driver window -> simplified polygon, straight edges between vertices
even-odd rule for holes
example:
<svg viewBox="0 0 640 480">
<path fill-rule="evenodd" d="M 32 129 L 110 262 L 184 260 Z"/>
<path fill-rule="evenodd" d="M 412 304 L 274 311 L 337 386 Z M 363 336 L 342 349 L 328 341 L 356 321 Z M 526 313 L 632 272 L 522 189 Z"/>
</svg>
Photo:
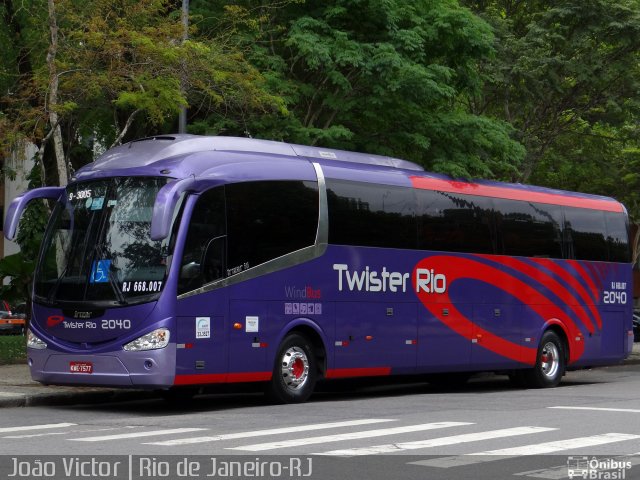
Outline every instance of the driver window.
<svg viewBox="0 0 640 480">
<path fill-rule="evenodd" d="M 224 187 L 217 187 L 202 194 L 195 205 L 190 221 L 181 264 L 180 276 L 178 284 L 178 294 L 194 290 L 205 284 L 223 277 L 226 239 L 226 229 Z"/>
</svg>

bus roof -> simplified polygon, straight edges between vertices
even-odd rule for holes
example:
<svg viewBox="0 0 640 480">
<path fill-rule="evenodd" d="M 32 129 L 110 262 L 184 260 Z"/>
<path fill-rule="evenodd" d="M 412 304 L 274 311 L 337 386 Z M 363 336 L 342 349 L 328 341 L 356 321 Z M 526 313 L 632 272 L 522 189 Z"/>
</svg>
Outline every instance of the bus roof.
<svg viewBox="0 0 640 480">
<path fill-rule="evenodd" d="M 622 204 L 609 197 L 552 189 L 528 185 L 482 180 L 476 181 L 458 180 L 442 175 L 425 172 L 421 166 L 408 161 L 391 157 L 257 139 L 235 137 L 177 134 L 151 137 L 133 141 L 109 150 L 93 162 L 79 170 L 73 180 L 77 180 L 120 175 L 165 175 L 172 178 L 207 178 L 211 172 L 233 167 L 235 172 L 243 161 L 251 163 L 249 175 L 244 180 L 272 179 L 279 174 L 273 171 L 265 177 L 266 171 L 279 165 L 281 170 L 290 170 L 299 160 L 321 164 L 330 178 L 353 180 L 498 198 L 502 198 L 620 212 L 624 211 Z M 263 169 L 258 166 L 266 160 L 271 160 L 269 167 Z"/>
<path fill-rule="evenodd" d="M 310 146 L 306 146 L 266 140 L 238 137 L 212 136 L 202 136 L 186 134 L 178 134 L 151 137 L 133 141 L 109 150 L 102 155 L 90 166 L 93 170 L 150 166 L 155 163 L 171 158 L 201 152 L 213 151 L 218 152 L 262 154 L 273 156 L 300 157 L 306 160 L 328 160 L 342 162 L 356 163 L 418 171 L 423 171 L 422 167 L 416 164 L 405 160 L 384 156 Z M 205 169 L 211 166 L 203 165 Z"/>
</svg>

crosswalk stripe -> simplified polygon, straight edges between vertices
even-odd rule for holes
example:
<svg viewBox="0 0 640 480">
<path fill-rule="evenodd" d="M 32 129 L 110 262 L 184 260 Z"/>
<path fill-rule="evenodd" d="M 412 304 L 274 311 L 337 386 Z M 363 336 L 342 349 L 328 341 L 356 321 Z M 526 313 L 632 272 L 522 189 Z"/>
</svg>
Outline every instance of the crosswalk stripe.
<svg viewBox="0 0 640 480">
<path fill-rule="evenodd" d="M 406 426 L 355 432 L 348 433 L 305 438 L 290 440 L 233 447 L 227 449 L 232 450 L 255 451 L 262 451 L 316 444 L 368 438 L 430 430 L 460 426 L 472 425 L 472 423 L 464 422 L 437 422 L 433 423 Z"/>
<path fill-rule="evenodd" d="M 553 409 L 575 410 L 590 411 L 614 412 L 631 413 L 640 413 L 640 409 L 611 408 L 601 407 L 590 407 L 568 406 L 554 406 L 546 408 Z"/>
<path fill-rule="evenodd" d="M 106 427 L 104 428 L 96 428 L 76 430 L 72 430 L 64 432 L 51 432 L 30 434 L 18 435 L 10 435 L 4 436 L 1 438 L 12 439 L 25 439 L 39 437 L 55 436 L 64 435 L 93 432 L 104 431 L 122 430 L 123 427 Z M 124 427 L 125 428 L 136 428 L 134 427 Z"/>
<path fill-rule="evenodd" d="M 368 447 L 338 450 L 315 454 L 317 455 L 340 456 L 354 456 L 384 454 L 411 450 L 453 445 L 486 440 L 515 436 L 532 434 L 557 430 L 556 428 L 525 426 L 488 431 L 436 438 L 425 440 L 382 445 Z"/>
<path fill-rule="evenodd" d="M 617 433 L 609 433 L 605 434 L 589 436 L 538 444 L 533 444 L 517 447 L 472 453 L 459 456 L 452 456 L 414 462 L 410 464 L 442 468 L 450 468 L 513 458 L 520 456 L 524 456 L 550 454 L 559 451 L 574 450 L 583 448 L 636 439 L 640 438 L 640 435 L 625 434 Z"/>
<path fill-rule="evenodd" d="M 616 433 L 607 433 L 605 434 L 582 437 L 533 445 L 529 445 L 520 447 L 514 447 L 471 454 L 472 455 L 495 455 L 502 456 L 507 455 L 511 456 L 532 455 L 541 455 L 571 449 L 575 449 L 612 443 L 628 440 L 639 439 L 640 435 Z"/>
<path fill-rule="evenodd" d="M 397 421 L 393 419 L 363 419 L 349 421 L 314 424 L 278 428 L 218 435 L 216 436 L 208 436 L 178 439 L 160 442 L 144 443 L 148 445 L 173 446 L 185 445 L 218 441 L 239 439 L 281 434 L 302 432 L 336 428 L 340 428 Z"/>
<path fill-rule="evenodd" d="M 5 433 L 25 431 L 31 431 L 36 430 L 47 429 L 64 428 L 78 425 L 74 423 L 58 423 L 56 424 L 48 424 L 27 426 L 13 427 L 6 427 L 0 428 L 0 433 Z"/>
<path fill-rule="evenodd" d="M 146 431 L 122 434 L 102 436 L 88 437 L 68 439 L 72 441 L 93 442 L 116 440 L 145 437 L 161 435 L 166 435 L 186 433 L 207 430 L 206 428 L 177 428 L 179 429 L 174 429 L 150 431 Z"/>
</svg>

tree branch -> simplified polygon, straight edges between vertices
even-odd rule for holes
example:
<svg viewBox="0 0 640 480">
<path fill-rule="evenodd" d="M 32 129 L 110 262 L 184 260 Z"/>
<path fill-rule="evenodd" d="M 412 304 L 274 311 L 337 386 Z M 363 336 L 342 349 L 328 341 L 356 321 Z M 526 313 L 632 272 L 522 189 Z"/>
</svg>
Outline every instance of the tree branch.
<svg viewBox="0 0 640 480">
<path fill-rule="evenodd" d="M 120 133 L 113 143 L 109 148 L 112 148 L 120 144 L 134 120 L 135 116 L 140 112 L 141 112 L 141 109 L 138 109 L 131 113 L 131 114 L 128 118 L 125 125 Z"/>
</svg>

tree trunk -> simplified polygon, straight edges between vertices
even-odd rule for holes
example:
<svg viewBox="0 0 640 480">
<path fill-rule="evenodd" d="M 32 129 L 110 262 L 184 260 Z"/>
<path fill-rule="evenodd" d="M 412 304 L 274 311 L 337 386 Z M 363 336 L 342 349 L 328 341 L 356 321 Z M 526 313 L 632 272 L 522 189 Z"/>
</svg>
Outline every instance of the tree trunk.
<svg viewBox="0 0 640 480">
<path fill-rule="evenodd" d="M 49 70 L 49 93 L 46 108 L 48 112 L 50 126 L 53 130 L 53 136 L 54 150 L 60 186 L 66 186 L 68 182 L 68 175 L 65 157 L 61 130 L 57 110 L 59 78 L 55 61 L 58 47 L 58 29 L 56 17 L 54 0 L 48 0 L 48 11 L 50 35 L 50 43 L 47 55 L 47 63 Z"/>
</svg>

